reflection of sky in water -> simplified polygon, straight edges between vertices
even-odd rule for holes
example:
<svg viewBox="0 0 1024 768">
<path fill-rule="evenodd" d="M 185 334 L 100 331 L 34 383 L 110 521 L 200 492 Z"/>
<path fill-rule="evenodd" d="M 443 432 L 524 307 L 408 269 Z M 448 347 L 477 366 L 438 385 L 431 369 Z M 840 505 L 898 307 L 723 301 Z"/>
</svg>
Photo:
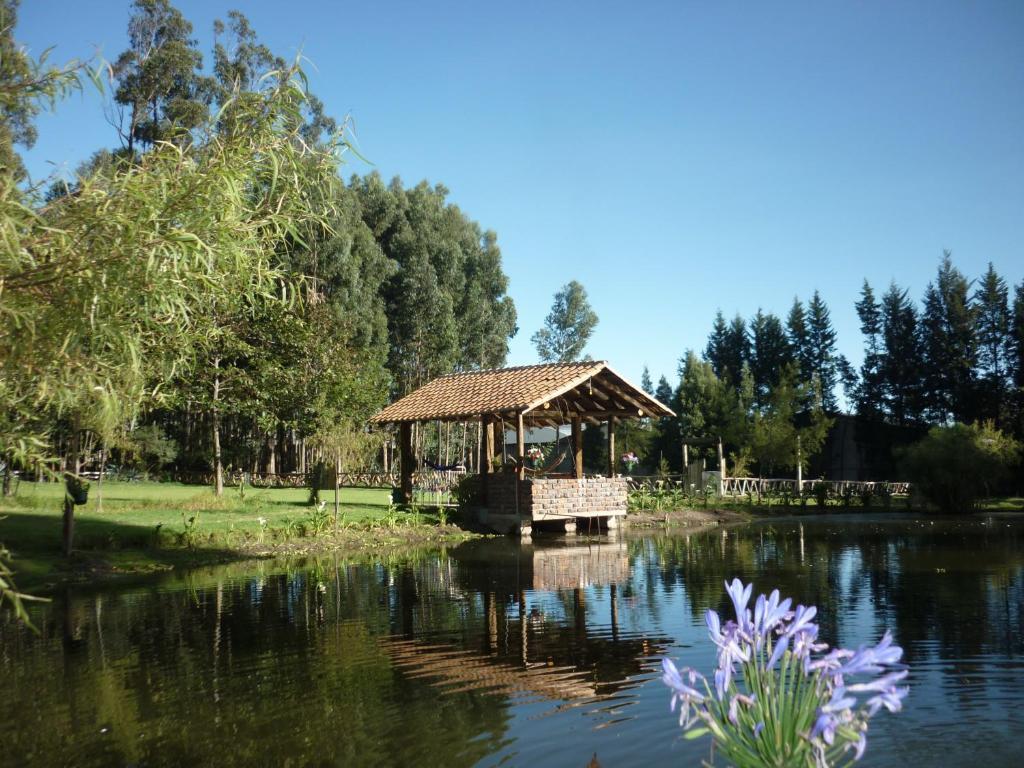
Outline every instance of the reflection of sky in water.
<svg viewBox="0 0 1024 768">
<path fill-rule="evenodd" d="M 596 752 L 601 765 L 691 765 L 708 756 L 707 743 L 682 741 L 657 672 L 661 654 L 708 672 L 715 661 L 702 618 L 706 608 L 726 608 L 722 580 L 736 576 L 820 607 L 825 638 L 849 646 L 875 641 L 888 626 L 908 652 L 912 689 L 905 713 L 874 719 L 864 766 L 896 766 L 915 761 L 932 766 L 1015 764 L 1018 750 L 1011 735 L 1024 727 L 1024 634 L 1024 527 L 1004 521 L 922 521 L 847 516 L 753 524 L 741 527 L 608 540 L 536 540 L 530 548 L 502 538 L 365 566 L 334 562 L 241 564 L 169 578 L 141 588 L 72 589 L 33 609 L 43 633 L 37 638 L 8 622 L 0 624 L 0 674 L 9 688 L 8 718 L 0 723 L 0 765 L 237 764 L 295 762 L 343 765 L 466 765 L 585 766 Z"/>
</svg>

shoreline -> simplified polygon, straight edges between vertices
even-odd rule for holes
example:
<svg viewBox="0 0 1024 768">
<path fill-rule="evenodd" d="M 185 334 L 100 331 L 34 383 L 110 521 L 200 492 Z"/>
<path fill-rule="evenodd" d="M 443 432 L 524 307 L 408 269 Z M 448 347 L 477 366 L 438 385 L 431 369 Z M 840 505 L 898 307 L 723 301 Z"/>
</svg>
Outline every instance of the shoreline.
<svg viewBox="0 0 1024 768">
<path fill-rule="evenodd" d="M 182 574 L 193 570 L 235 563 L 293 557 L 316 557 L 328 555 L 344 558 L 388 557 L 423 548 L 449 546 L 476 539 L 498 538 L 502 535 L 453 524 L 433 525 L 408 520 L 391 527 L 361 527 L 349 524 L 336 531 L 327 531 L 315 536 L 295 536 L 267 541 L 252 539 L 230 544 L 215 540 L 206 541 L 191 549 L 183 547 L 126 548 L 108 551 L 89 549 L 76 550 L 68 561 L 57 552 L 27 551 L 20 555 L 15 550 L 13 564 L 17 589 L 44 595 L 67 586 L 100 585 L 144 579 L 163 574 Z M 740 510 L 718 506 L 705 508 L 685 508 L 663 511 L 640 511 L 628 513 L 623 531 L 628 534 L 670 532 L 674 529 L 738 525 L 797 517 L 815 518 L 871 514 L 902 516 L 929 514 L 921 510 L 869 508 L 834 508 L 824 511 L 779 506 L 768 510 Z M 966 513 L 971 516 L 1024 517 L 1024 510 L 995 509 Z"/>
</svg>

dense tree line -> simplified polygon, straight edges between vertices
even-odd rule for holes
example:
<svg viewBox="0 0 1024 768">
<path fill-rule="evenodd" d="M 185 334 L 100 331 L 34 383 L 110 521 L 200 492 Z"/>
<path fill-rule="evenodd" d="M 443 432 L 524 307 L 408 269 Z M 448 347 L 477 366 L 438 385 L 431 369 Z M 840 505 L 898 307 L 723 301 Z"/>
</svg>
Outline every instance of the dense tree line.
<svg viewBox="0 0 1024 768">
<path fill-rule="evenodd" d="M 190 22 L 167 0 L 134 0 L 128 24 L 129 47 L 108 67 L 54 69 L 34 61 L 13 41 L 16 1 L 5 0 L 2 36 L 6 87 L 0 105 L 4 244 L 0 266 L 0 439 L 6 468 L 43 471 L 56 454 L 69 471 L 111 454 L 116 461 L 214 472 L 219 491 L 226 468 L 275 472 L 306 469 L 307 460 L 366 443 L 360 425 L 382 403 L 444 372 L 502 365 L 517 322 L 496 238 L 451 203 L 443 185 L 386 183 L 375 174 L 341 181 L 340 162 L 352 150 L 345 121 L 334 120 L 307 87 L 303 72 L 262 45 L 247 19 L 237 11 L 216 24 L 211 68 L 207 70 Z M 110 82 L 112 146 L 98 149 L 71 178 L 28 185 L 14 145 L 31 146 L 33 114 L 88 78 L 101 87 Z"/>
<path fill-rule="evenodd" d="M 940 262 L 935 279 L 927 285 L 920 307 L 911 300 L 908 290 L 892 283 L 879 300 L 866 280 L 856 307 L 865 339 L 865 358 L 857 379 L 849 389 L 857 414 L 901 424 L 940 424 L 991 421 L 1004 430 L 1020 435 L 1024 432 L 1024 281 L 1014 289 L 1012 304 L 1009 287 L 991 263 L 979 280 L 969 280 L 953 263 L 948 251 Z"/>
<path fill-rule="evenodd" d="M 759 309 L 749 320 L 738 314 L 730 320 L 719 310 L 702 356 L 689 351 L 680 362 L 679 381 L 675 388 L 662 376 L 656 391 L 645 369 L 644 388 L 677 411 L 678 416 L 649 426 L 645 433 L 623 429 L 623 437 L 653 470 L 662 461 L 673 469 L 681 463 L 680 437 L 724 438 L 733 472 L 766 474 L 795 467 L 798 434 L 805 462 L 822 444 L 832 416 L 841 411 L 836 391 L 843 387 L 848 408 L 864 420 L 911 427 L 988 422 L 1011 435 L 1024 436 L 1024 282 L 1012 291 L 992 264 L 978 280 L 969 280 L 955 267 L 948 251 L 941 259 L 935 278 L 926 288 L 920 307 L 911 299 L 908 290 L 892 283 L 880 298 L 866 279 L 855 306 L 864 342 L 864 359 L 858 371 L 837 351 L 837 338 L 828 306 L 816 290 L 806 304 L 796 298 L 785 320 Z"/>
</svg>

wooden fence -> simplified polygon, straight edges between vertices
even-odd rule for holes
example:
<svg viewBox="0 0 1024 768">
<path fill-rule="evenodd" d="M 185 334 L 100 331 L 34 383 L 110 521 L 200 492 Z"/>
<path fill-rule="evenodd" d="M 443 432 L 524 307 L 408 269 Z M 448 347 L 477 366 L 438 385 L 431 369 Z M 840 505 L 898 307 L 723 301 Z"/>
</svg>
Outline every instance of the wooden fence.
<svg viewBox="0 0 1024 768">
<path fill-rule="evenodd" d="M 716 478 L 711 481 L 712 493 L 727 497 L 761 496 L 770 494 L 779 495 L 788 494 L 794 496 L 813 493 L 816 485 L 824 485 L 830 497 L 840 498 L 847 494 L 858 495 L 867 492 L 876 494 L 909 495 L 910 484 L 905 482 L 875 481 L 862 481 L 804 480 L 798 484 L 798 480 L 785 478 L 727 478 L 720 481 Z M 660 491 L 678 491 L 692 495 L 702 493 L 704 489 L 696 485 L 690 486 L 683 475 L 672 474 L 661 476 L 633 476 L 629 478 L 630 491 L 644 491 L 653 493 Z"/>
</svg>

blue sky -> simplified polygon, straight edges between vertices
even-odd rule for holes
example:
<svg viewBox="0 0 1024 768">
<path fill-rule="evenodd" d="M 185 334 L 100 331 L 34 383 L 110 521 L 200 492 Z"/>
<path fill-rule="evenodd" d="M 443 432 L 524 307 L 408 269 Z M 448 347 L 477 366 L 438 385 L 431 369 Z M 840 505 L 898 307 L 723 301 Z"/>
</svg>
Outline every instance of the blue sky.
<svg viewBox="0 0 1024 768">
<path fill-rule="evenodd" d="M 758 307 L 784 316 L 793 300 L 819 290 L 831 308 L 841 351 L 858 363 L 863 353 L 853 305 L 864 277 L 881 291 L 894 279 L 919 299 L 945 247 L 968 277 L 979 276 L 989 261 L 1014 285 L 1024 277 L 1024 2 L 555 3 L 407 2 L 181 2 L 175 3 L 192 22 L 208 59 L 213 19 L 236 7 L 247 14 L 262 39 L 283 56 L 301 52 L 312 61 L 311 84 L 333 115 L 352 115 L 363 152 L 386 178 L 444 183 L 468 215 L 497 232 L 521 325 L 509 361 L 518 364 L 537 360 L 529 338 L 542 322 L 557 288 L 572 278 L 584 283 L 601 321 L 587 351 L 637 380 L 644 364 L 675 381 L 677 361 L 688 348 L 703 349 L 716 309 L 751 316 Z M 15 36 L 36 53 L 55 44 L 54 61 L 99 52 L 112 61 L 126 45 L 127 0 L 25 0 Z M 117 143 L 97 95 L 75 96 L 38 122 L 40 140 L 25 158 L 33 176 L 73 168 L 96 148 Z M 355 161 L 345 173 L 370 169 Z"/>
</svg>

